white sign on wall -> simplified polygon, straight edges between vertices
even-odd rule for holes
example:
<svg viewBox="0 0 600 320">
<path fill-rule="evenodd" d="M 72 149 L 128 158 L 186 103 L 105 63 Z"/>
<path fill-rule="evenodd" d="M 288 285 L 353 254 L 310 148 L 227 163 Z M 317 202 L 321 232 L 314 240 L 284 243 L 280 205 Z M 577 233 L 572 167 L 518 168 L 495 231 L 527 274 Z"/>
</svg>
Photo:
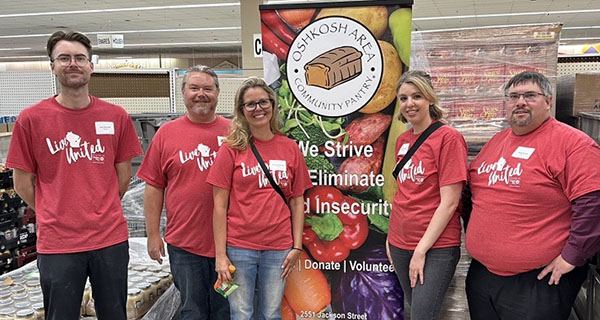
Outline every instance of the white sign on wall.
<svg viewBox="0 0 600 320">
<path fill-rule="evenodd" d="M 262 38 L 261 34 L 254 34 L 253 37 L 253 50 L 254 56 L 255 58 L 259 58 L 263 57 L 262 52 Z"/>
<path fill-rule="evenodd" d="M 113 34 L 115 35 L 111 35 L 112 48 L 123 48 L 124 46 L 124 36 L 121 34 Z"/>
<path fill-rule="evenodd" d="M 98 48 L 123 48 L 124 46 L 124 38 L 122 34 L 111 34 L 113 35 L 105 34 L 98 34 L 97 37 L 98 44 Z"/>
<path fill-rule="evenodd" d="M 112 46 L 111 35 L 103 34 L 98 34 L 97 36 L 98 48 L 111 48 Z"/>
</svg>

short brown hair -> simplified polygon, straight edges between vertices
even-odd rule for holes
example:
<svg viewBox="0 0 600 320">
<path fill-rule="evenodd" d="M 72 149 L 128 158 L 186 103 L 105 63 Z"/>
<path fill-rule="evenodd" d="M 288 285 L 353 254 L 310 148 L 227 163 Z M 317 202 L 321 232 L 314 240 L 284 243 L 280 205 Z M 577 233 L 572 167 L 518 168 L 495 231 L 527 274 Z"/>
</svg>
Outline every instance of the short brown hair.
<svg viewBox="0 0 600 320">
<path fill-rule="evenodd" d="M 82 44 L 86 48 L 88 52 L 88 58 L 91 59 L 92 49 L 91 42 L 89 38 L 83 34 L 78 32 L 72 31 L 65 32 L 63 31 L 57 31 L 51 35 L 47 42 L 47 52 L 50 59 L 53 59 L 52 54 L 54 48 L 59 41 L 63 40 L 73 42 L 78 42 Z"/>
</svg>

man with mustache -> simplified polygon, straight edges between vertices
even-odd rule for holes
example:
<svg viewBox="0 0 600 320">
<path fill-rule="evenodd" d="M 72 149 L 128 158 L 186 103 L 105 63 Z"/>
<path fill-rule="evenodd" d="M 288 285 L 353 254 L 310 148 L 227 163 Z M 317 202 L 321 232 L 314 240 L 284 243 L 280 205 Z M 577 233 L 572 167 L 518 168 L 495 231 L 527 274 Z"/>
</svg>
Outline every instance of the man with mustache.
<svg viewBox="0 0 600 320">
<path fill-rule="evenodd" d="M 91 42 L 82 33 L 57 31 L 48 39 L 47 46 L 51 69 L 61 85 L 61 93 L 22 110 L 16 122 L 5 166 L 14 168 L 14 188 L 21 198 L 36 211 L 38 264 L 46 319 L 79 319 L 81 303 L 86 279 L 90 279 L 98 319 L 126 320 L 127 268 L 129 260 L 128 229 L 121 206 L 121 198 L 127 190 L 131 176 L 131 159 L 143 153 L 130 117 L 123 108 L 101 100 L 89 94 L 88 83 L 95 66 L 91 60 Z"/>
<path fill-rule="evenodd" d="M 188 69 L 183 79 L 182 92 L 187 110 L 186 115 L 165 124 L 158 130 L 149 147 L 137 175 L 146 182 L 144 197 L 144 208 L 148 237 L 148 253 L 153 260 L 162 263 L 162 258 L 165 254 L 165 247 L 159 231 L 160 219 L 164 201 L 166 207 L 167 225 L 165 239 L 175 285 L 181 293 L 181 307 L 180 320 L 199 319 L 230 319 L 228 302 L 211 288 L 217 279 L 215 268 L 215 249 L 212 224 L 213 208 L 212 186 L 208 185 L 205 181 L 215 156 L 227 133 L 229 121 L 216 113 L 219 91 L 218 77 L 212 69 L 206 66 L 196 66 Z"/>
<path fill-rule="evenodd" d="M 471 163 L 469 169 L 473 207 L 466 234 L 466 248 L 473 258 L 465 281 L 471 319 L 568 319 L 576 296 L 587 274 L 586 260 L 600 249 L 600 171 L 595 168 L 600 162 L 600 148 L 592 139 L 582 132 L 551 118 L 552 86 L 545 76 L 536 72 L 527 71 L 516 75 L 505 85 L 505 106 L 510 127 L 494 136 Z"/>
</svg>

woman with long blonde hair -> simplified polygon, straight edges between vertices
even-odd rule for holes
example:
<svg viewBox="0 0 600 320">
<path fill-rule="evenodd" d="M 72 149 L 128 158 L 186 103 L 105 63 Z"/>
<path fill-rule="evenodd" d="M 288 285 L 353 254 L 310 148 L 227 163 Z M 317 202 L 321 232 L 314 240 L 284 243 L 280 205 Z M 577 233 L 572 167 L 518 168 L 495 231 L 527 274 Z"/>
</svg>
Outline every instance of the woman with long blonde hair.
<svg viewBox="0 0 600 320">
<path fill-rule="evenodd" d="M 393 264 L 410 310 L 411 320 L 437 319 L 439 314 L 444 296 L 452 278 L 460 256 L 461 227 L 457 210 L 462 188 L 467 179 L 467 149 L 465 141 L 461 134 L 453 128 L 443 125 L 436 130 L 429 136 L 400 169 L 397 176 L 398 191 L 394 197 L 387 241 L 388 257 Z M 429 75 L 422 71 L 408 71 L 401 77 L 396 89 L 401 111 L 398 120 L 410 123 L 412 127 L 397 138 L 395 150 L 398 162 L 402 160 L 423 133 L 430 127 L 441 121 L 443 115 Z"/>
<path fill-rule="evenodd" d="M 232 319 L 252 319 L 255 312 L 253 305 L 256 282 L 258 289 L 258 314 L 260 319 L 281 319 L 280 310 L 286 279 L 302 251 L 302 231 L 304 219 L 304 208 L 303 197 L 304 191 L 312 186 L 304 158 L 295 142 L 281 134 L 276 94 L 260 78 L 248 78 L 236 92 L 234 116 L 228 137 L 218 153 L 207 180 L 213 186 L 214 206 L 213 222 L 216 254 L 216 269 L 220 282 L 235 282 L 240 287 L 228 297 Z M 253 144 L 275 182 L 282 192 L 282 196 L 275 190 L 251 149 Z M 229 268 L 233 264 L 237 271 L 232 275 Z"/>
</svg>

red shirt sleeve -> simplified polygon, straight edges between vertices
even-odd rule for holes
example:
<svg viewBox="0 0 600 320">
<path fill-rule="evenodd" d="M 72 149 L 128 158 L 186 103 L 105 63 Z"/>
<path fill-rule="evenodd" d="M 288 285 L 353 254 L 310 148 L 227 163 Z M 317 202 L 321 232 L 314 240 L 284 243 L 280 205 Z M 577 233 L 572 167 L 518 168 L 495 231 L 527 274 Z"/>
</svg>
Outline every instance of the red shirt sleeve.
<svg viewBox="0 0 600 320">
<path fill-rule="evenodd" d="M 600 163 L 600 148 L 591 138 L 587 137 L 578 139 L 574 137 L 570 141 L 569 148 L 565 165 L 564 172 L 558 174 L 558 179 L 563 187 L 565 193 L 570 202 L 585 194 L 595 191 L 600 190 L 600 170 L 590 170 L 589 164 L 595 164 Z"/>
<path fill-rule="evenodd" d="M 30 133 L 29 122 L 26 113 L 22 112 L 15 124 L 8 152 L 6 163 L 7 167 L 20 169 L 32 173 L 37 173 L 37 163 L 36 163 L 33 151 L 32 138 Z"/>
<path fill-rule="evenodd" d="M 232 183 L 233 173 L 235 166 L 235 151 L 226 144 L 223 144 L 219 150 L 206 180 L 207 183 L 227 190 L 231 190 Z"/>
<path fill-rule="evenodd" d="M 442 145 L 440 153 L 439 166 L 439 185 L 440 187 L 454 184 L 459 182 L 463 182 L 467 180 L 467 147 L 463 137 L 460 133 L 453 131 L 448 134 L 448 139 Z"/>
</svg>

